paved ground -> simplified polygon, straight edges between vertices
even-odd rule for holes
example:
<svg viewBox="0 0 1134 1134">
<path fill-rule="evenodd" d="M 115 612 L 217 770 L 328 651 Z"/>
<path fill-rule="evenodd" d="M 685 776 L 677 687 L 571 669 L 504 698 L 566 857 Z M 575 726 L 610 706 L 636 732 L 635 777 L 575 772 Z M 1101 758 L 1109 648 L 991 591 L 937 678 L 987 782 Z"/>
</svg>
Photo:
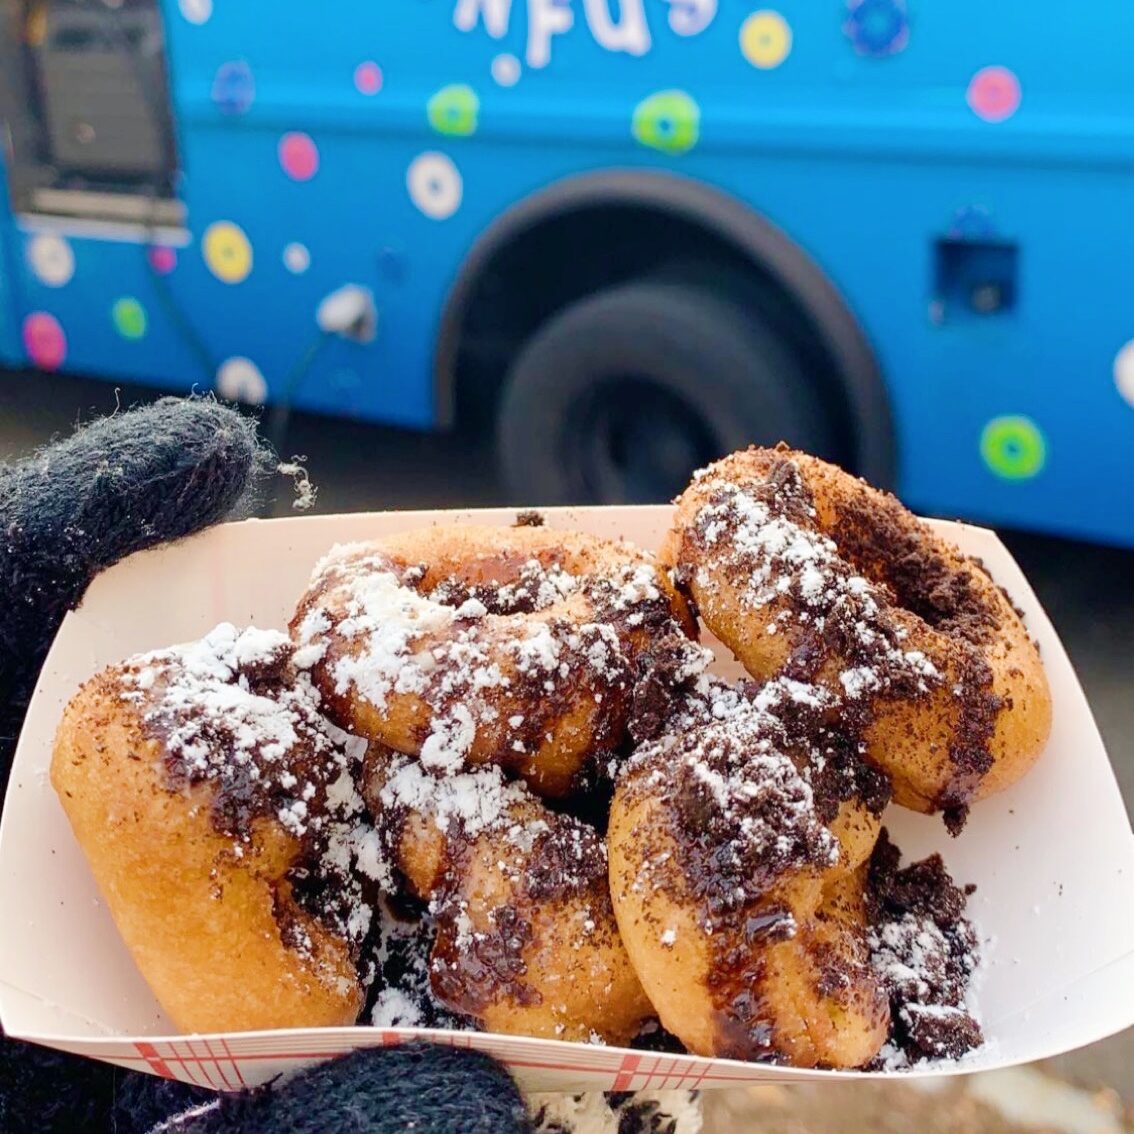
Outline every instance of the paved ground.
<svg viewBox="0 0 1134 1134">
<path fill-rule="evenodd" d="M 1134 806 L 1134 552 L 1011 533 L 1003 533 L 1063 637 L 1092 704 L 1129 806 Z M 506 501 L 493 473 L 490 445 L 460 437 L 430 437 L 299 415 L 290 422 L 280 453 L 286 457 L 302 453 L 319 492 L 319 511 L 538 502 Z M 67 432 L 75 422 L 146 397 L 148 392 L 124 387 L 118 396 L 112 386 L 67 378 L 0 373 L 0 461 Z M 736 1129 L 743 1113 L 746 1126 L 776 1131 L 852 1129 L 840 1104 L 816 1110 L 812 1092 L 801 1091 L 790 1096 L 767 1090 L 750 1097 L 741 1092 L 715 1103 L 714 1129 Z M 1058 1061 L 1058 1071 L 1090 1088 L 1107 1086 L 1134 1104 L 1134 1032 Z M 964 1130 L 1004 1129 L 987 1118 L 988 1099 L 971 1100 L 967 1093 L 963 1100 L 925 1097 L 925 1114 L 955 1112 Z M 888 1093 L 856 1091 L 856 1120 L 894 1130 L 869 1111 L 869 1106 L 886 1109 Z M 262 502 L 265 514 L 285 514 L 289 508 L 288 486 L 281 481 L 275 495 Z M 1087 1126 L 1053 1124 L 1055 1129 L 1114 1130 L 1114 1116 Z M 1032 1096 L 1039 1097 L 1023 1080 L 1002 1080 Z M 1118 1115 L 1110 1095 L 1103 1095 L 1102 1110 Z"/>
</svg>

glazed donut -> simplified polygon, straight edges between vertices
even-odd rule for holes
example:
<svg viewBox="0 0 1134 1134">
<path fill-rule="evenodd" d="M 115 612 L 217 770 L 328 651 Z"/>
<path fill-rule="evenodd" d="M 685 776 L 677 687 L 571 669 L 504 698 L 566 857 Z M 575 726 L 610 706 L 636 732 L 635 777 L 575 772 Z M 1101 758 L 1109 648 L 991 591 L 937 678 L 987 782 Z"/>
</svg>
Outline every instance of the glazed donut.
<svg viewBox="0 0 1134 1134">
<path fill-rule="evenodd" d="M 568 816 L 552 812 L 521 783 L 506 781 L 498 767 L 488 765 L 435 777 L 414 758 L 370 746 L 362 790 L 391 855 L 415 896 L 428 899 L 437 931 L 429 970 L 434 997 L 449 1010 L 472 1018 L 489 1031 L 567 1040 L 628 1043 L 653 1011 L 620 940 L 611 905 L 605 845 L 592 828 Z"/>
<path fill-rule="evenodd" d="M 1051 699 L 1042 664 L 1018 612 L 977 562 L 963 555 L 889 496 L 813 457 L 783 448 L 737 452 L 704 470 L 677 501 L 675 521 L 660 556 L 693 597 L 706 624 L 758 680 L 779 674 L 824 685 L 838 698 L 840 720 L 864 739 L 868 759 L 891 776 L 895 801 L 920 812 L 942 811 L 954 833 L 962 825 L 970 803 L 1009 786 L 1024 774 L 1042 751 L 1051 727 Z"/>
<path fill-rule="evenodd" d="M 391 877 L 355 786 L 361 746 L 323 718 L 317 693 L 293 657 L 293 647 L 283 633 L 221 625 L 200 641 L 133 658 L 90 679 L 69 703 L 55 738 L 50 778 L 120 933 L 163 1009 L 183 1032 L 202 1032 L 353 1024 L 364 1002 L 358 964 L 371 913 L 369 894 Z"/>
<path fill-rule="evenodd" d="M 335 548 L 317 567 L 290 626 L 298 646 L 315 658 L 312 673 L 332 716 L 345 727 L 443 769 L 492 761 L 518 774 L 540 795 L 555 797 L 570 793 L 587 763 L 614 749 L 624 739 L 635 660 L 659 634 L 695 630 L 687 607 L 647 554 L 626 544 L 536 527 L 496 528 L 462 525 L 418 530 L 374 542 Z"/>
<path fill-rule="evenodd" d="M 703 686 L 660 738 L 641 745 L 619 772 L 608 827 L 612 900 L 619 928 L 633 965 L 663 1024 L 694 1053 L 707 1056 L 780 1061 L 800 1066 L 859 1067 L 875 1056 L 889 1035 L 889 1008 L 866 947 L 863 876 L 879 828 L 866 800 L 827 801 L 846 846 L 820 819 L 808 777 L 783 750 L 784 722 L 732 688 L 713 682 Z M 807 700 L 813 692 L 800 689 L 794 695 Z"/>
</svg>

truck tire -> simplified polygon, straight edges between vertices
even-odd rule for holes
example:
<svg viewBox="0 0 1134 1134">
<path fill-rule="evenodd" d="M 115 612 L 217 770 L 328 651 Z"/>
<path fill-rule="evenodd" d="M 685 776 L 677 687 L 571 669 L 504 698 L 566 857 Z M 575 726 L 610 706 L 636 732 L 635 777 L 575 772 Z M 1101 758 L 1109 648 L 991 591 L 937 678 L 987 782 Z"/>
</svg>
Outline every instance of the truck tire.
<svg viewBox="0 0 1134 1134">
<path fill-rule="evenodd" d="M 841 456 L 839 416 L 783 338 L 755 313 L 703 286 L 642 279 L 591 294 L 554 314 L 531 335 L 512 362 L 498 412 L 497 447 L 500 474 L 511 501 L 518 504 L 613 504 L 662 502 L 681 492 L 695 469 L 748 444 L 772 445 L 781 440 L 831 460 Z"/>
</svg>

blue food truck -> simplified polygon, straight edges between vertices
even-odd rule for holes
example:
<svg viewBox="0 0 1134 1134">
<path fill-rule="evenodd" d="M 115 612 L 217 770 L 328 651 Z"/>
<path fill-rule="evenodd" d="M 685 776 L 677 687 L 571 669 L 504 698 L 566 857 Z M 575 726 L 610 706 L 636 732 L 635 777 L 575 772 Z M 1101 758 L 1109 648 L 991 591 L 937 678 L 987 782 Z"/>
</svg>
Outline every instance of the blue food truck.
<svg viewBox="0 0 1134 1134">
<path fill-rule="evenodd" d="M 273 0 L 4 0 L 0 5 L 0 106 L 6 133 L 0 194 L 0 363 L 146 382 L 414 427 L 492 429 L 508 491 L 517 502 L 640 501 L 672 495 L 695 466 L 732 447 L 784 438 L 893 487 L 918 510 L 1126 543 L 1134 542 L 1134 512 L 1128 497 L 1134 429 L 1134 4 L 1112 0 L 1074 6 L 1045 0 L 647 0 Z"/>
</svg>

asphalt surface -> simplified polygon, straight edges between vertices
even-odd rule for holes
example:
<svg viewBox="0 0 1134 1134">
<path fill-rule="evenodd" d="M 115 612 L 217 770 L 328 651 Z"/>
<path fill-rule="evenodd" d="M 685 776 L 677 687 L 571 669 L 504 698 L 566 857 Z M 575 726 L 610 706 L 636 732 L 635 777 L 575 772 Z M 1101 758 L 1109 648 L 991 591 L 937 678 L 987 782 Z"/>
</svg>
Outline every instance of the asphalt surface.
<svg viewBox="0 0 1134 1134">
<path fill-rule="evenodd" d="M 1005 531 L 1002 536 L 1022 566 L 1061 635 L 1087 693 L 1129 808 L 1134 813 L 1134 549 L 1117 549 Z M 289 422 L 277 448 L 285 459 L 301 455 L 318 492 L 318 513 L 398 508 L 541 503 L 507 500 L 494 472 L 490 440 L 458 436 L 431 436 L 297 414 Z M 13 459 L 69 431 L 78 423 L 153 396 L 153 391 L 67 377 L 0 372 L 0 461 Z M 1060 1070 L 1088 1086 L 1107 1084 L 1134 1102 L 1134 1031 L 1059 1061 Z M 288 514 L 293 496 L 290 483 L 281 477 L 261 503 L 262 514 Z"/>
</svg>

